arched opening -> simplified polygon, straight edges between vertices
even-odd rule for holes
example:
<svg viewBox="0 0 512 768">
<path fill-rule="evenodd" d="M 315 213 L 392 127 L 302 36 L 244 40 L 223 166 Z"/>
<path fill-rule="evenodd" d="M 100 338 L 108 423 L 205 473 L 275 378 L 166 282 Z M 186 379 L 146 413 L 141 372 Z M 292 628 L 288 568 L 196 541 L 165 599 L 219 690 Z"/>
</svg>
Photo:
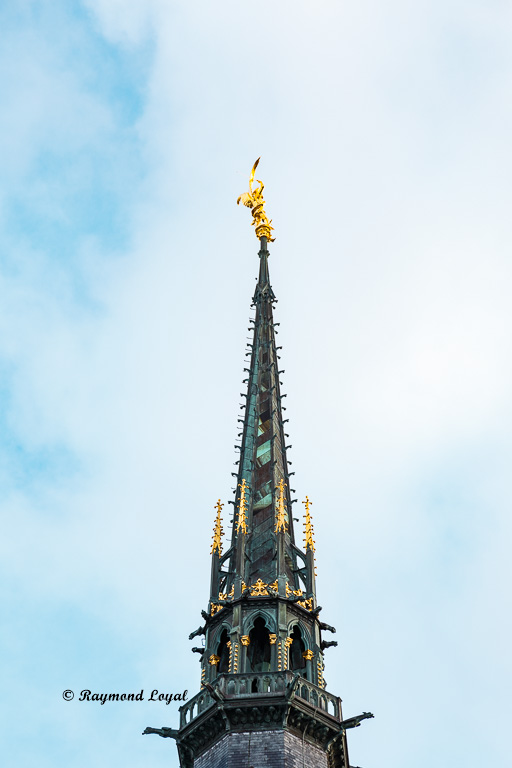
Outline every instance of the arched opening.
<svg viewBox="0 0 512 768">
<path fill-rule="evenodd" d="M 249 634 L 250 641 L 248 649 L 248 657 L 251 671 L 256 672 L 263 672 L 270 671 L 270 664 L 271 652 L 269 631 L 262 616 L 255 619 L 253 628 Z"/>
<path fill-rule="evenodd" d="M 229 649 L 227 645 L 228 639 L 228 633 L 226 629 L 223 629 L 217 651 L 217 655 L 220 660 L 218 664 L 218 673 L 229 672 Z"/>
<path fill-rule="evenodd" d="M 305 676 L 306 661 L 303 655 L 305 651 L 305 646 L 299 625 L 295 625 L 291 634 L 292 642 L 289 651 L 289 668 L 293 671 L 297 671 Z"/>
</svg>

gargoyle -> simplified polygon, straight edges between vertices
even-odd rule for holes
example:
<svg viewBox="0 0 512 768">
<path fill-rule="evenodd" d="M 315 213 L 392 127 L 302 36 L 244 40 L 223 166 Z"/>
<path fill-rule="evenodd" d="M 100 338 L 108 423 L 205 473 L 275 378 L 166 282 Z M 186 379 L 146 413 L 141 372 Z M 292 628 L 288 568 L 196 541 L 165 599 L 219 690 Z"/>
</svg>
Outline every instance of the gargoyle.
<svg viewBox="0 0 512 768">
<path fill-rule="evenodd" d="M 323 650 L 330 647 L 334 647 L 338 646 L 338 642 L 336 641 L 326 641 L 322 640 L 320 645 L 321 649 L 322 650 Z"/>
<path fill-rule="evenodd" d="M 323 622 L 319 622 L 319 627 L 321 630 L 328 631 L 334 633 L 336 633 L 336 628 L 328 624 Z"/>
<path fill-rule="evenodd" d="M 189 635 L 189 640 L 192 640 L 194 637 L 202 635 L 206 633 L 206 625 L 201 627 L 200 627 Z"/>
<path fill-rule="evenodd" d="M 201 615 L 207 624 L 210 621 L 211 617 L 203 610 L 201 610 Z"/>
<path fill-rule="evenodd" d="M 363 719 L 374 718 L 373 714 L 369 712 L 363 712 L 361 715 L 350 718 L 346 720 L 342 721 L 341 726 L 345 730 L 350 728 L 359 727 Z"/>
<path fill-rule="evenodd" d="M 322 606 L 317 606 L 312 612 L 311 610 L 311 615 L 316 616 L 318 616 L 322 609 Z"/>
<path fill-rule="evenodd" d="M 206 648 L 194 647 L 190 650 L 195 653 L 204 654 Z"/>
<path fill-rule="evenodd" d="M 142 735 L 153 734 L 157 734 L 162 737 L 167 738 L 167 737 L 177 739 L 178 737 L 179 731 L 168 727 L 163 727 L 158 729 L 150 727 L 146 727 Z"/>
</svg>

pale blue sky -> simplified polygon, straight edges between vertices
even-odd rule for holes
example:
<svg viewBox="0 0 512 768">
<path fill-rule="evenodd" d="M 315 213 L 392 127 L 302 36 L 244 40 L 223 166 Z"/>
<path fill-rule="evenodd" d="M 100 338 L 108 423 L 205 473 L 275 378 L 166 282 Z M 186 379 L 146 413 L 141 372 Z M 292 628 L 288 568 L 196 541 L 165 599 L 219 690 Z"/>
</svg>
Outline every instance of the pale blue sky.
<svg viewBox="0 0 512 768">
<path fill-rule="evenodd" d="M 246 211 L 235 206 L 257 156 L 276 233 L 269 263 L 277 306 L 294 479 L 299 500 L 311 496 L 318 551 L 318 587 L 323 619 L 337 627 L 339 648 L 326 651 L 327 689 L 343 697 L 346 716 L 370 709 L 376 716 L 350 735 L 351 762 L 366 768 L 505 765 L 509 762 L 511 458 L 511 253 L 512 6 L 504 1 L 416 0 L 258 4 L 126 0 L 22 1 L 0 8 L 0 141 L 0 479 L 3 627 L 0 639 L 2 762 L 7 768 L 101 768 L 111 764 L 178 768 L 174 741 L 140 735 L 145 726 L 178 725 L 177 705 L 63 701 L 62 690 L 109 692 L 198 691 L 200 666 L 187 638 L 207 604 L 214 501 L 230 499 L 250 302 L 257 270 L 257 244 Z"/>
</svg>

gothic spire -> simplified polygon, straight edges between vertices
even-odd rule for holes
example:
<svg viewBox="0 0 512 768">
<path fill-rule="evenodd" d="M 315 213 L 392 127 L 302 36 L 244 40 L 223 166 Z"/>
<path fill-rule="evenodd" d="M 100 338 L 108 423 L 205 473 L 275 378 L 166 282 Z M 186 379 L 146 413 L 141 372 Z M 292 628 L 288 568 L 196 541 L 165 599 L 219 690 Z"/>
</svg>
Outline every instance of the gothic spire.
<svg viewBox="0 0 512 768">
<path fill-rule="evenodd" d="M 251 735 L 257 748 L 276 767 L 300 768 L 306 759 L 310 768 L 349 768 L 346 728 L 354 727 L 372 714 L 368 713 L 343 721 L 340 699 L 327 691 L 324 676 L 324 650 L 338 643 L 324 640 L 322 632 L 336 632 L 335 628 L 318 619 L 321 607 L 316 604 L 313 529 L 308 496 L 305 502 L 305 550 L 295 546 L 290 481 L 283 411 L 276 328 L 273 316 L 275 297 L 270 283 L 268 246 L 273 228 L 264 211 L 263 184 L 253 188 L 257 160 L 252 170 L 248 191 L 238 199 L 251 209 L 259 245 L 259 274 L 253 300 L 255 312 L 252 341 L 249 345 L 244 410 L 236 482 L 230 547 L 222 553 L 222 502 L 218 501 L 211 556 L 211 584 L 208 611 L 200 611 L 205 623 L 189 635 L 190 640 L 204 634 L 204 644 L 191 650 L 201 655 L 201 691 L 180 708 L 180 730 L 147 728 L 145 732 L 176 738 L 181 768 L 197 768 L 208 765 L 238 766 L 242 754 L 249 766 L 257 757 L 251 757 Z"/>
<path fill-rule="evenodd" d="M 239 459 L 230 568 L 234 584 L 238 575 L 241 590 L 243 583 L 248 586 L 260 580 L 270 585 L 280 577 L 286 578 L 292 589 L 298 589 L 290 492 L 286 438 L 284 425 L 279 363 L 273 308 L 275 297 L 270 283 L 266 239 L 261 237 L 259 277 L 253 299 L 255 314 L 252 342 L 249 346 L 250 360 L 245 398 L 245 409 Z M 241 531 L 238 522 L 242 487 L 244 491 L 246 514 L 246 530 Z M 276 527 L 277 515 L 281 523 Z"/>
<path fill-rule="evenodd" d="M 208 620 L 205 626 L 205 651 L 202 658 L 203 681 L 213 680 L 219 672 L 239 673 L 241 668 L 255 671 L 297 669 L 314 683 L 323 686 L 323 658 L 315 590 L 314 555 L 309 538 L 306 552 L 295 545 L 289 465 L 287 453 L 283 398 L 281 387 L 276 329 L 273 313 L 276 300 L 270 281 L 268 244 L 272 228 L 263 208 L 262 183 L 253 189 L 255 162 L 249 185 L 249 192 L 239 198 L 252 210 L 253 222 L 259 242 L 259 272 L 252 302 L 255 312 L 252 339 L 248 346 L 243 413 L 239 450 L 230 547 L 222 554 L 218 534 L 220 523 L 219 506 L 212 550 L 212 569 Z M 284 622 L 298 622 L 290 636 Z M 249 627 L 245 634 L 239 628 L 243 625 Z"/>
</svg>

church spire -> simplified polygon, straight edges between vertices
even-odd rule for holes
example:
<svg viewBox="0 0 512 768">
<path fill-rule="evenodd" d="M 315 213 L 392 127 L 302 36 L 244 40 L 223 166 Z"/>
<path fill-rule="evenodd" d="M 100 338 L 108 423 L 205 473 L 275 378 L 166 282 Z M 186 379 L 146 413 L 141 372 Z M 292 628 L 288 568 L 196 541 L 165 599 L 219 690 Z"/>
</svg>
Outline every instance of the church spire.
<svg viewBox="0 0 512 768">
<path fill-rule="evenodd" d="M 222 556 L 219 549 L 212 553 L 212 572 L 209 613 L 211 617 L 232 615 L 233 622 L 239 624 L 253 616 L 249 623 L 257 617 L 263 603 L 259 600 L 253 604 L 251 598 L 268 598 L 275 616 L 274 627 L 267 626 L 267 632 L 278 646 L 272 661 L 269 647 L 266 668 L 287 669 L 289 651 L 292 641 L 286 631 L 282 638 L 277 631 L 280 600 L 295 613 L 304 614 L 303 635 L 296 634 L 294 663 L 301 669 L 309 668 L 309 680 L 323 684 L 323 662 L 316 602 L 313 553 L 295 546 L 290 478 L 286 439 L 283 398 L 280 378 L 279 359 L 273 310 L 276 299 L 270 282 L 268 240 L 272 228 L 263 208 L 262 181 L 255 190 L 253 184 L 257 161 L 252 170 L 248 193 L 239 198 L 252 212 L 256 233 L 259 237 L 259 273 L 252 303 L 255 310 L 252 341 L 249 345 L 245 400 L 239 449 L 230 547 Z M 240 664 L 247 670 L 264 671 L 255 660 L 253 648 L 241 655 L 239 645 L 250 645 L 250 634 L 229 638 L 229 656 L 224 669 L 215 669 L 214 676 L 220 671 L 240 672 Z M 210 657 L 223 659 L 222 650 L 214 642 L 203 655 L 203 671 L 206 679 L 212 679 Z M 315 655 L 316 664 L 306 665 Z M 207 642 L 211 635 L 207 630 Z"/>
<path fill-rule="evenodd" d="M 281 577 L 283 594 L 286 590 L 286 582 L 294 591 L 299 588 L 292 516 L 286 438 L 284 429 L 283 408 L 278 353 L 273 308 L 276 299 L 270 283 L 266 237 L 261 237 L 259 277 L 253 299 L 255 314 L 252 342 L 249 346 L 250 363 L 247 371 L 243 425 L 242 429 L 235 502 L 235 517 L 231 545 L 230 575 L 227 579 L 227 593 L 233 586 L 237 597 L 242 591 L 242 583 L 248 586 L 260 580 L 267 584 L 272 584 Z M 242 496 L 244 501 L 245 527 L 241 532 L 239 521 L 239 509 Z M 276 526 L 277 515 L 281 518 L 280 526 Z M 279 544 L 282 534 L 283 542 Z"/>
<path fill-rule="evenodd" d="M 219 499 L 211 554 L 211 578 L 208 611 L 201 611 L 205 623 L 189 635 L 190 639 L 204 634 L 204 645 L 191 649 L 201 655 L 201 691 L 180 708 L 180 730 L 147 728 L 145 732 L 176 738 L 181 768 L 202 768 L 221 765 L 230 768 L 240 765 L 240 757 L 250 767 L 262 754 L 276 768 L 302 768 L 306 762 L 312 768 L 349 768 L 345 729 L 355 726 L 370 713 L 343 721 L 340 698 L 327 692 L 324 676 L 324 649 L 338 644 L 324 639 L 321 632 L 336 632 L 335 628 L 319 620 L 320 607 L 316 601 L 313 529 L 308 496 L 305 503 L 305 550 L 295 545 L 290 478 L 288 467 L 283 398 L 280 378 L 279 359 L 273 310 L 276 299 L 270 283 L 268 246 L 273 229 L 264 209 L 263 184 L 253 188 L 257 160 L 252 169 L 248 191 L 238 199 L 252 211 L 253 223 L 259 242 L 259 274 L 252 302 L 255 310 L 252 341 L 249 345 L 245 399 L 235 491 L 231 539 L 227 552 L 222 551 L 221 503 Z"/>
</svg>

